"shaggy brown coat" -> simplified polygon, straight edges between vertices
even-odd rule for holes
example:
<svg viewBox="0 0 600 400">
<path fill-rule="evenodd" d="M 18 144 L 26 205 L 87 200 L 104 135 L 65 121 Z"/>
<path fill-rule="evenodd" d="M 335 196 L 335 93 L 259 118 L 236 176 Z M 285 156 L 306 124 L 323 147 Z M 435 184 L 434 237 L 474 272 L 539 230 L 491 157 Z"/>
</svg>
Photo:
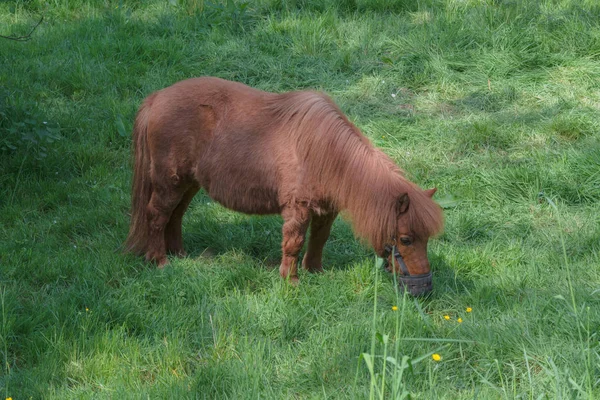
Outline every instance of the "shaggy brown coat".
<svg viewBox="0 0 600 400">
<path fill-rule="evenodd" d="M 399 238 L 408 244 L 399 248 L 411 273 L 429 272 L 426 249 L 428 238 L 442 230 L 443 220 L 441 210 L 431 198 L 435 190 L 423 191 L 408 180 L 390 158 L 372 145 L 325 94 L 311 91 L 301 91 L 278 94 L 261 91 L 241 84 L 211 77 L 204 77 L 182 81 L 150 95 L 143 103 L 136 118 L 133 135 L 135 158 L 132 198 L 132 216 L 126 248 L 162 265 L 167 263 L 166 252 L 184 255 L 181 231 L 181 220 L 191 200 L 200 188 L 204 188 L 210 197 L 232 210 L 253 214 L 281 214 L 284 220 L 283 232 L 281 276 L 297 280 L 296 262 L 310 221 L 311 233 L 303 264 L 309 271 L 320 271 L 322 250 L 338 211 L 347 210 L 356 234 L 367 241 L 380 256 L 384 253 L 384 247 Z"/>
</svg>

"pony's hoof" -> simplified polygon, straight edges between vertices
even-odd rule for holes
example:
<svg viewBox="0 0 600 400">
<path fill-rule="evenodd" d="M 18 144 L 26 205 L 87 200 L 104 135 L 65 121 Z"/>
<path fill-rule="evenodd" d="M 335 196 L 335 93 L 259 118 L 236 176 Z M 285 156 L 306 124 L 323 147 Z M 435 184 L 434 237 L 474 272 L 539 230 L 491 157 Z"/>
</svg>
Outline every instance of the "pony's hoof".
<svg viewBox="0 0 600 400">
<path fill-rule="evenodd" d="M 310 273 L 324 273 L 324 270 L 321 264 L 312 264 L 303 262 L 303 269 L 304 269 Z"/>
<path fill-rule="evenodd" d="M 157 268 L 159 269 L 163 269 L 167 264 L 168 266 L 169 262 L 167 258 L 165 256 L 165 258 L 158 260 L 157 261 Z"/>
<path fill-rule="evenodd" d="M 313 256 L 306 252 L 302 260 L 302 268 L 310 273 L 323 273 L 324 271 L 322 265 L 322 261 L 321 257 L 317 257 Z"/>
<path fill-rule="evenodd" d="M 163 269 L 169 262 L 168 258 L 165 256 L 164 256 L 160 258 L 150 257 L 146 256 L 146 260 L 149 262 L 153 262 L 155 263 L 157 268 L 159 269 Z"/>
<path fill-rule="evenodd" d="M 293 286 L 297 286 L 299 282 L 299 279 L 297 275 L 290 275 L 280 274 L 280 275 L 285 282 L 287 282 Z"/>
<path fill-rule="evenodd" d="M 146 262 L 152 262 L 156 263 L 157 267 L 157 268 L 161 269 L 170 262 L 168 260 L 166 256 L 167 255 L 158 256 L 154 253 L 149 252 L 145 254 L 145 258 Z"/>
<path fill-rule="evenodd" d="M 283 263 L 280 266 L 279 271 L 280 275 L 284 280 L 289 282 L 293 285 L 296 286 L 298 283 L 298 279 L 295 261 L 290 264 L 292 265 L 287 265 Z"/>
<path fill-rule="evenodd" d="M 180 258 L 188 257 L 187 256 L 187 252 L 185 250 L 181 249 L 181 250 L 174 251 L 172 254 L 177 257 Z"/>
</svg>

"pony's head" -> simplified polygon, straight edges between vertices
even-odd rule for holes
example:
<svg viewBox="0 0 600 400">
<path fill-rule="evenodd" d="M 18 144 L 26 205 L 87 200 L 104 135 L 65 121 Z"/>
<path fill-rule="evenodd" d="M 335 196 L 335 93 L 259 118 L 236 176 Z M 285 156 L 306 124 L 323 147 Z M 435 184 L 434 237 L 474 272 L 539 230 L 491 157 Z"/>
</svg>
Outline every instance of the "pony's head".
<svg viewBox="0 0 600 400">
<path fill-rule="evenodd" d="M 398 277 L 398 281 L 403 289 L 416 296 L 426 294 L 432 290 L 432 277 L 427 252 L 428 239 L 441 231 L 443 222 L 441 208 L 432 199 L 436 189 L 428 190 L 401 194 L 396 201 L 396 232 L 380 250 L 380 254 L 387 262 L 387 269 Z"/>
</svg>

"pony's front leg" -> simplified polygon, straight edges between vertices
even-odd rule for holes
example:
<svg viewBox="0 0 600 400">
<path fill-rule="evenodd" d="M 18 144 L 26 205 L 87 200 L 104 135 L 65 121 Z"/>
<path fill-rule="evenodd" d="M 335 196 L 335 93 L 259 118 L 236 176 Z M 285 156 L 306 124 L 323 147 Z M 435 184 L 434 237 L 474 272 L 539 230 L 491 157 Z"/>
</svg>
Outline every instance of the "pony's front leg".
<svg viewBox="0 0 600 400">
<path fill-rule="evenodd" d="M 309 210 L 306 206 L 299 204 L 295 204 L 282 210 L 282 216 L 284 220 L 283 228 L 282 253 L 282 260 L 280 268 L 280 274 L 284 279 L 288 279 L 295 284 L 298 282 L 297 271 L 297 266 L 298 256 L 304 244 L 305 236 L 310 220 L 310 214 Z"/>
<path fill-rule="evenodd" d="M 310 228 L 310 235 L 306 252 L 304 256 L 302 264 L 303 268 L 311 272 L 323 272 L 322 261 L 322 255 L 324 246 L 330 234 L 332 225 L 337 215 L 337 211 L 332 213 L 323 215 L 313 215 L 312 218 Z"/>
</svg>

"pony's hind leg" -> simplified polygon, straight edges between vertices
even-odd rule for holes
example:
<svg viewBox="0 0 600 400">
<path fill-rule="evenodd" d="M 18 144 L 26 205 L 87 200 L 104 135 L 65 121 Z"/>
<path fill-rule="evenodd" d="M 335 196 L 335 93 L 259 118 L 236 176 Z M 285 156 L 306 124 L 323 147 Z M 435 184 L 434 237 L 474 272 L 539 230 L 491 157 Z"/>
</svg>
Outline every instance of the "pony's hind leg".
<svg viewBox="0 0 600 400">
<path fill-rule="evenodd" d="M 312 218 L 310 228 L 310 234 L 306 252 L 303 259 L 302 267 L 310 272 L 323 272 L 322 261 L 322 256 L 323 248 L 330 234 L 332 225 L 338 213 L 329 213 L 331 214 L 319 215 L 314 215 Z"/>
<path fill-rule="evenodd" d="M 294 284 L 298 282 L 297 271 L 297 264 L 298 256 L 304 244 L 305 236 L 310 220 L 310 213 L 308 209 L 305 205 L 296 204 L 294 206 L 285 208 L 282 212 L 284 223 L 282 229 L 283 233 L 282 248 L 282 261 L 280 267 L 280 274 L 284 279 L 288 279 Z"/>
<path fill-rule="evenodd" d="M 167 224 L 165 230 L 165 235 L 166 249 L 168 253 L 181 257 L 187 256 L 183 246 L 182 229 L 182 218 L 193 198 L 200 189 L 197 187 L 192 187 L 186 191 L 181 200 L 173 212 L 168 223 Z"/>
<path fill-rule="evenodd" d="M 165 230 L 173 212 L 183 197 L 182 191 L 176 187 L 168 186 L 158 186 L 153 182 L 154 189 L 147 207 L 148 223 L 148 245 L 145 257 L 147 261 L 152 261 L 156 262 L 158 267 L 161 268 L 168 263 L 166 255 Z"/>
</svg>

